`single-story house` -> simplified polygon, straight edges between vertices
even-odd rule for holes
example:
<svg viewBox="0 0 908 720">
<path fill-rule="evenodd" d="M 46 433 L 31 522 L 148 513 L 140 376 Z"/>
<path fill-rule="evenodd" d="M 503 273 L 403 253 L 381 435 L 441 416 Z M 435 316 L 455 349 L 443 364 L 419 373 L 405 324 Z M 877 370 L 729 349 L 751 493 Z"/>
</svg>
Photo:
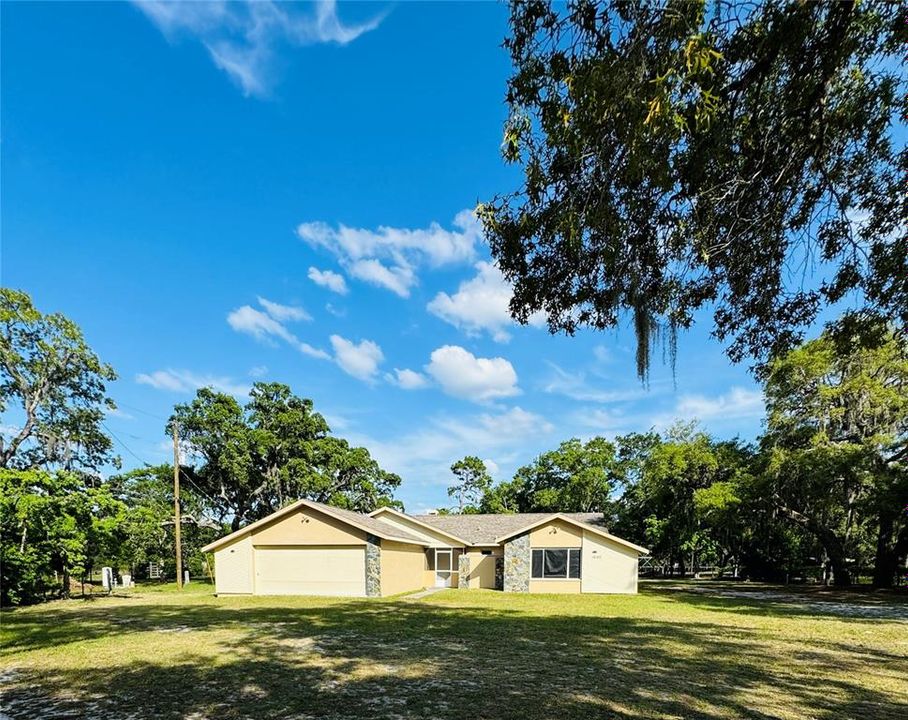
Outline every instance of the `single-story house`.
<svg viewBox="0 0 908 720">
<path fill-rule="evenodd" d="M 484 588 L 513 592 L 552 593 L 636 593 L 638 556 L 649 552 L 644 548 L 608 533 L 600 513 L 473 514 L 463 515 L 410 515 L 391 508 L 380 508 L 366 515 L 307 500 L 301 500 L 203 547 L 203 552 L 214 552 L 216 592 L 222 594 L 359 596 L 386 596 L 427 587 Z"/>
</svg>

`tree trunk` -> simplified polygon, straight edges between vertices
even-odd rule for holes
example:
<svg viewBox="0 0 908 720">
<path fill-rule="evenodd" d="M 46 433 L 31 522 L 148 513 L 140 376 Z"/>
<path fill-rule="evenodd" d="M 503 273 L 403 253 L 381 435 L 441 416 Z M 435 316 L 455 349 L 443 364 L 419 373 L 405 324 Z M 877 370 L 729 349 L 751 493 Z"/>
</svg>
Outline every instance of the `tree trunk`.
<svg viewBox="0 0 908 720">
<path fill-rule="evenodd" d="M 908 524 L 903 528 L 893 544 L 893 537 L 895 533 L 895 514 L 891 512 L 880 513 L 879 525 L 874 565 L 873 586 L 880 588 L 892 588 L 901 557 L 908 551 Z"/>
<path fill-rule="evenodd" d="M 833 585 L 840 587 L 849 586 L 851 582 L 851 574 L 847 567 L 845 544 L 835 532 L 816 518 L 787 507 L 780 503 L 780 510 L 791 519 L 809 531 L 818 539 L 827 555 L 834 573 Z"/>
<path fill-rule="evenodd" d="M 833 585 L 837 587 L 846 587 L 851 585 L 851 575 L 846 562 L 844 555 L 837 553 L 829 553 L 829 560 L 834 574 L 833 581 Z"/>
</svg>

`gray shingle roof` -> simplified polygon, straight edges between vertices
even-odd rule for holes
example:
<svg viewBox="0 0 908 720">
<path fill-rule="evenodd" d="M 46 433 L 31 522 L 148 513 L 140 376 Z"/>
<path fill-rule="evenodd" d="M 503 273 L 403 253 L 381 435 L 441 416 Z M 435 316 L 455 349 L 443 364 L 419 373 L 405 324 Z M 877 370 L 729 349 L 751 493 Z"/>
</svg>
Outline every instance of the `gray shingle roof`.
<svg viewBox="0 0 908 720">
<path fill-rule="evenodd" d="M 475 544 L 495 544 L 496 539 L 553 516 L 559 513 L 526 513 L 522 514 L 476 514 L 454 515 L 411 515 L 414 519 Z M 560 513 L 576 521 L 594 526 L 601 530 L 607 530 L 604 523 L 604 516 L 600 513 Z"/>
</svg>

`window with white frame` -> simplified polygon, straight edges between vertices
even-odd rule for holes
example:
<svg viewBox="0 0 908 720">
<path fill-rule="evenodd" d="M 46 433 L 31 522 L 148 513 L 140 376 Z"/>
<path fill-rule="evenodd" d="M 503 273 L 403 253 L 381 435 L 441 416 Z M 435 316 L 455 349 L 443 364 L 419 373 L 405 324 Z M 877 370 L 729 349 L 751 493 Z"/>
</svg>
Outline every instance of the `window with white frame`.
<svg viewBox="0 0 908 720">
<path fill-rule="evenodd" d="M 581 575 L 581 563 L 580 548 L 546 548 L 532 550 L 532 579 L 579 579 Z"/>
</svg>

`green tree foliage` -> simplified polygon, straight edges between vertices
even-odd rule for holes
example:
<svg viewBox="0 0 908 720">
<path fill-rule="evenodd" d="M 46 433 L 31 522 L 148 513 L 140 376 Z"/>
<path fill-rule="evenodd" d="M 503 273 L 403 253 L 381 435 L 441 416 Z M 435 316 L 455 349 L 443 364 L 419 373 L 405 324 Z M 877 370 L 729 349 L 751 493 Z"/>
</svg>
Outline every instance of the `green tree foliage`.
<svg viewBox="0 0 908 720">
<path fill-rule="evenodd" d="M 43 315 L 33 305 L 27 293 L 0 287 L 0 413 L 15 412 L 16 431 L 7 438 L 0 437 L 0 468 L 32 469 L 33 468 L 79 470 L 95 474 L 106 464 L 119 462 L 113 455 L 111 440 L 102 429 L 103 413 L 116 407 L 106 393 L 106 383 L 117 378 L 111 366 L 102 363 L 86 343 L 78 326 L 60 314 Z"/>
<path fill-rule="evenodd" d="M 769 366 L 765 386 L 768 411 L 768 431 L 763 441 L 768 463 L 764 486 L 784 514 L 814 535 L 822 544 L 834 568 L 837 583 L 849 583 L 848 559 L 859 557 L 868 536 L 876 538 L 874 552 L 875 584 L 889 586 L 894 578 L 898 559 L 908 553 L 908 526 L 903 510 L 908 504 L 908 348 L 903 337 L 880 325 L 860 328 L 861 337 L 875 329 L 880 339 L 870 348 L 862 346 L 850 321 L 830 327 L 821 337 L 781 357 Z"/>
<path fill-rule="evenodd" d="M 499 491 L 497 497 L 481 504 L 486 507 L 496 502 L 507 503 L 513 512 L 585 512 L 602 511 L 608 506 L 611 493 L 615 487 L 619 468 L 615 446 L 603 438 L 597 437 L 585 443 L 576 438 L 563 442 L 557 449 L 541 454 L 530 464 L 518 469 L 512 482 Z"/>
<path fill-rule="evenodd" d="M 492 479 L 485 465 L 481 459 L 475 456 L 467 456 L 451 465 L 450 469 L 455 478 L 455 484 L 447 488 L 448 496 L 457 500 L 457 507 L 456 512 L 460 514 L 479 512 L 479 505 L 483 496 L 491 488 Z"/>
<path fill-rule="evenodd" d="M 274 383 L 255 383 L 245 408 L 231 396 L 206 388 L 200 389 L 192 403 L 177 406 L 166 430 L 169 435 L 174 419 L 178 424 L 181 438 L 192 455 L 200 460 L 198 466 L 186 468 L 197 487 L 212 499 L 218 520 L 230 519 L 233 529 L 267 515 L 291 500 L 306 498 L 350 509 L 364 511 L 393 502 L 393 491 L 401 484 L 398 476 L 383 470 L 364 448 L 351 447 L 345 440 L 331 436 L 327 422 L 315 411 L 311 400 L 296 397 L 286 385 Z"/>
<path fill-rule="evenodd" d="M 111 565 L 128 570 L 134 578 L 142 579 L 146 577 L 149 563 L 156 563 L 165 577 L 173 578 L 175 574 L 175 550 L 173 484 L 173 468 L 167 464 L 133 470 L 111 478 L 108 483 L 110 490 L 128 509 L 123 521 L 122 532 L 123 540 L 108 561 Z M 201 550 L 203 546 L 225 533 L 225 526 L 210 517 L 212 510 L 210 502 L 196 491 L 185 479 L 181 484 L 181 516 L 183 565 L 195 577 L 205 577 L 211 570 Z"/>
<path fill-rule="evenodd" d="M 69 595 L 70 580 L 84 577 L 91 569 L 95 558 L 114 556 L 122 540 L 122 526 L 127 507 L 111 495 L 107 485 L 91 486 L 82 474 L 60 471 L 51 473 L 37 470 L 0 470 L 0 565 L 2 569 L 2 605 L 32 602 L 50 595 Z"/>
<path fill-rule="evenodd" d="M 640 503 L 633 512 L 644 517 L 645 536 L 656 554 L 668 557 L 671 563 L 678 563 L 683 573 L 687 559 L 723 566 L 736 563 L 739 551 L 740 527 L 737 523 L 743 485 L 749 480 L 750 450 L 736 442 L 718 443 L 691 425 L 676 425 L 668 431 L 664 439 L 651 447 L 649 454 L 643 461 L 639 479 L 628 499 Z"/>
<path fill-rule="evenodd" d="M 638 373 L 646 377 L 652 341 L 664 330 L 671 340 L 676 330 L 690 326 L 698 308 L 714 311 L 713 331 L 735 362 L 747 356 L 763 361 L 793 346 L 825 307 L 849 295 L 883 316 L 908 322 L 908 254 L 903 239 L 908 213 L 903 181 L 908 168 L 908 151 L 892 135 L 905 110 L 906 76 L 900 70 L 908 28 L 904 2 L 802 2 L 798 0 L 743 2 L 601 2 L 574 0 L 565 6 L 534 0 L 510 3 L 510 36 L 504 41 L 515 67 L 506 92 L 511 113 L 504 129 L 504 158 L 524 168 L 522 187 L 478 208 L 495 259 L 514 289 L 510 312 L 521 322 L 544 310 L 551 330 L 572 333 L 579 327 L 612 328 L 629 312 L 638 338 Z M 822 261 L 823 272 L 805 284 L 804 275 L 815 259 Z"/>
</svg>

